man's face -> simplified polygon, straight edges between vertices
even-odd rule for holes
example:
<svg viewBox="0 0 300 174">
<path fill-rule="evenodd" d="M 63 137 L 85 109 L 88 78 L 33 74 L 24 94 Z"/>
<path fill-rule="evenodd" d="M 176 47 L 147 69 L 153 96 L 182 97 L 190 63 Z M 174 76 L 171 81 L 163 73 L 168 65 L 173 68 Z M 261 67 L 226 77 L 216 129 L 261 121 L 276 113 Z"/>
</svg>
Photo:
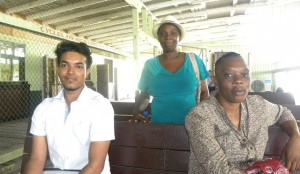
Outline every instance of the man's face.
<svg viewBox="0 0 300 174">
<path fill-rule="evenodd" d="M 64 53 L 61 58 L 61 62 L 59 64 L 58 71 L 58 75 L 62 84 L 64 88 L 64 90 L 71 91 L 75 91 L 83 88 L 85 84 L 85 80 L 88 75 L 90 71 L 90 69 L 86 69 L 86 57 L 79 53 L 70 51 L 65 53 Z"/>
<path fill-rule="evenodd" d="M 249 70 L 246 65 L 243 59 L 239 57 L 231 57 L 233 58 L 229 58 L 220 64 L 216 67 L 216 74 L 215 83 L 216 83 L 219 90 L 220 97 L 221 97 L 223 101 L 225 101 L 229 103 L 239 103 L 243 102 L 248 94 L 250 81 Z"/>
<path fill-rule="evenodd" d="M 180 36 L 180 32 L 178 28 L 175 25 L 171 24 L 164 24 L 159 28 L 158 33 L 158 39 L 163 49 L 163 50 L 168 51 L 172 51 L 176 49 L 177 49 L 177 45 L 179 41 Z"/>
</svg>

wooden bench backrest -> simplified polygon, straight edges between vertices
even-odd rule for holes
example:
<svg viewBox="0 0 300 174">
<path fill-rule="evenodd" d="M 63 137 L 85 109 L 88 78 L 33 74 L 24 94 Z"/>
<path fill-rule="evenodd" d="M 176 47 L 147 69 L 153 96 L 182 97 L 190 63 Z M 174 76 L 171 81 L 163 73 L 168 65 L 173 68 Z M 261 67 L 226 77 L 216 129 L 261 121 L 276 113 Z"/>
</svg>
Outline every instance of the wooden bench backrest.
<svg viewBox="0 0 300 174">
<path fill-rule="evenodd" d="M 122 122 L 115 122 L 115 130 L 116 140 L 113 141 L 110 147 L 109 155 L 112 173 L 137 173 L 141 174 L 152 173 L 161 174 L 170 173 L 181 173 L 187 171 L 189 155 L 189 148 L 188 139 L 184 127 L 181 125 L 171 125 L 149 124 Z"/>
<path fill-rule="evenodd" d="M 259 95 L 263 97 L 265 99 L 271 102 L 276 104 L 287 105 L 295 105 L 295 100 L 292 94 L 290 93 L 285 93 L 267 92 L 249 92 L 249 95 Z M 132 115 L 134 107 L 134 102 L 127 102 L 111 101 L 111 103 L 114 109 L 115 114 L 118 115 Z M 150 103 L 147 109 L 148 111 L 150 108 Z"/>
<path fill-rule="evenodd" d="M 296 120 L 300 120 L 300 105 L 282 105 L 288 108 L 290 111 L 291 109 L 292 114 L 293 114 Z"/>
<path fill-rule="evenodd" d="M 116 115 L 132 115 L 133 113 L 135 103 L 133 102 L 125 102 L 111 101 L 112 106 Z M 151 104 L 149 104 L 147 108 L 144 110 L 150 111 Z"/>
<path fill-rule="evenodd" d="M 249 92 L 249 95 L 259 95 L 263 97 L 265 99 L 273 103 L 283 105 L 295 105 L 295 101 L 294 97 L 291 93 L 279 92 Z"/>
</svg>

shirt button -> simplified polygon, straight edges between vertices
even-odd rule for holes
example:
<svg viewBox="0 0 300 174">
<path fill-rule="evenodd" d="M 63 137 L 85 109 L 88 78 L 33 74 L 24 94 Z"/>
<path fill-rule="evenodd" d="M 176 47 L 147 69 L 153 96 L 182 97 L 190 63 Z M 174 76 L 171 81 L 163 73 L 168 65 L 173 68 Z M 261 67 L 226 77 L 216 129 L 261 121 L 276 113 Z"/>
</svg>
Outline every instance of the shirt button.
<svg viewBox="0 0 300 174">
<path fill-rule="evenodd" d="M 241 142 L 242 146 L 245 146 L 246 144 L 246 139 L 242 139 Z"/>
</svg>

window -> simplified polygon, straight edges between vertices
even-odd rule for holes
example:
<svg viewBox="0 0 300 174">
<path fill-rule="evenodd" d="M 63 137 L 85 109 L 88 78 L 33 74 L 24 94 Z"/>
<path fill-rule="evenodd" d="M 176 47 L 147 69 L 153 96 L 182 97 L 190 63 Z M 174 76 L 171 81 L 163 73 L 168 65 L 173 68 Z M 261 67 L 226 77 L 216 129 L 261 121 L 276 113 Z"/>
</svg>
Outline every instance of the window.
<svg viewBox="0 0 300 174">
<path fill-rule="evenodd" d="M 10 42 L 2 41 L 0 41 L 0 81 L 24 81 L 25 79 L 25 45 L 18 44 Z"/>
</svg>

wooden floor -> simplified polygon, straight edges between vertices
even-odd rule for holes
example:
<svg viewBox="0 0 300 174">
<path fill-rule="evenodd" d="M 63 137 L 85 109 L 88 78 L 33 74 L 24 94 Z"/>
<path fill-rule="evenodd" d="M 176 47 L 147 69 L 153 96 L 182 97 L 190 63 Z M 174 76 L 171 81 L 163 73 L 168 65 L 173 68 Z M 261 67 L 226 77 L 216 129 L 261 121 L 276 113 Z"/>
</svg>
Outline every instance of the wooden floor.
<svg viewBox="0 0 300 174">
<path fill-rule="evenodd" d="M 21 158 L 23 153 L 23 149 L 26 132 L 27 129 L 28 119 L 19 119 L 21 120 L 9 121 L 11 122 L 0 123 L 0 173 L 7 174 L 12 174 L 17 173 L 20 168 L 21 162 Z"/>
</svg>

